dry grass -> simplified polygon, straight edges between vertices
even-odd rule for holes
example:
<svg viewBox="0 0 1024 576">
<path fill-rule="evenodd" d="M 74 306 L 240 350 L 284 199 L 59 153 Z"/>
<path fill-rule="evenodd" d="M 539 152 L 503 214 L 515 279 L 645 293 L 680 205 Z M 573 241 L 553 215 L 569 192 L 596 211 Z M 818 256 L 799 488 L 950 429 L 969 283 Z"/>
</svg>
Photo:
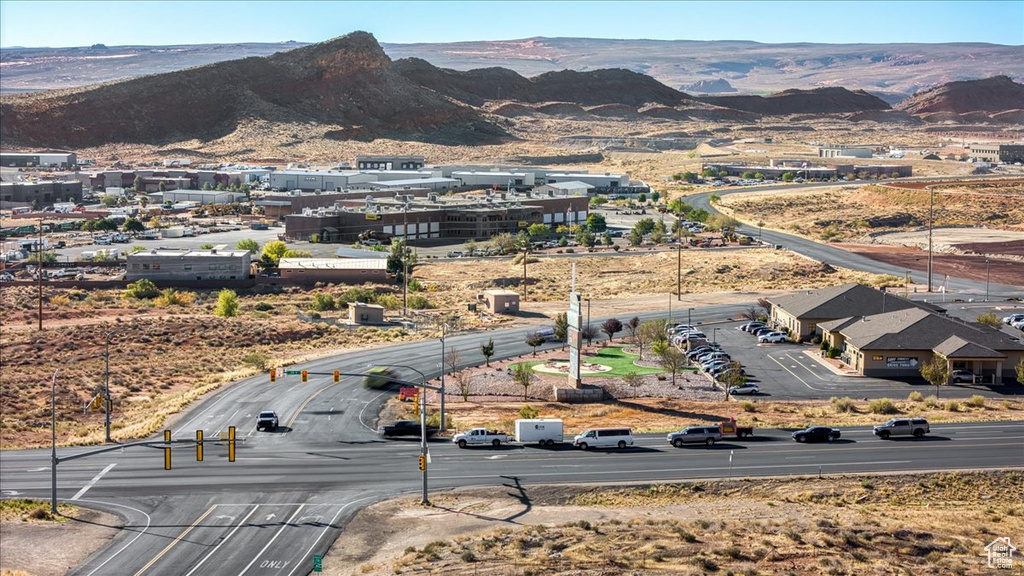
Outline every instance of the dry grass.
<svg viewBox="0 0 1024 576">
<path fill-rule="evenodd" d="M 1019 534 L 1024 527 L 1024 477 L 1017 471 L 851 477 L 712 481 L 625 488 L 536 487 L 524 489 L 531 506 L 526 510 L 516 494 L 498 496 L 487 490 L 468 490 L 436 495 L 433 509 L 422 509 L 410 500 L 384 502 L 362 511 L 325 559 L 326 574 L 505 574 L 514 567 L 515 574 L 589 575 L 626 573 L 640 575 L 720 573 L 725 574 L 975 574 L 986 573 L 983 547 L 999 535 Z M 390 534 L 384 552 L 370 538 L 381 530 Z"/>
<path fill-rule="evenodd" d="M 58 503 L 58 515 L 53 515 L 50 511 L 50 501 L 23 499 L 2 499 L 0 503 L 0 522 L 52 522 L 61 523 L 65 522 L 70 518 L 78 517 L 79 507 L 63 503 Z"/>
</svg>

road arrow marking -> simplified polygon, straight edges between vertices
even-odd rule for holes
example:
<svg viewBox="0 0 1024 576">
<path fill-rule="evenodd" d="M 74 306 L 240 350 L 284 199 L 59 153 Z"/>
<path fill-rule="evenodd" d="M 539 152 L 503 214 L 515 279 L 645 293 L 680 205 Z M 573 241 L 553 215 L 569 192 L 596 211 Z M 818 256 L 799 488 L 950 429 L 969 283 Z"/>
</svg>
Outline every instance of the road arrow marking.
<svg viewBox="0 0 1024 576">
<path fill-rule="evenodd" d="M 268 515 L 267 516 L 265 520 L 265 521 L 269 522 L 270 521 L 277 516 L 275 515 L 277 514 L 272 513 Z"/>
<path fill-rule="evenodd" d="M 18 491 L 10 490 L 5 490 L 1 492 L 0 493 L 1 494 L 8 496 L 17 496 L 24 493 Z"/>
</svg>

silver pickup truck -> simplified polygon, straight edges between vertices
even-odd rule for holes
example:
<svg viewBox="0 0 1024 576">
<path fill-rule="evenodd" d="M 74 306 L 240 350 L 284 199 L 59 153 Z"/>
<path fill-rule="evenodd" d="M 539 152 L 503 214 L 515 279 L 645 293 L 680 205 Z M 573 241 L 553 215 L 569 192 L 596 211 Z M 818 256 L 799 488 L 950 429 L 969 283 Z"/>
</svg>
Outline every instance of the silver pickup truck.
<svg viewBox="0 0 1024 576">
<path fill-rule="evenodd" d="M 929 424 L 926 419 L 920 418 L 895 418 L 883 424 L 875 425 L 873 429 L 874 434 L 883 439 L 887 439 L 891 437 L 906 436 L 921 437 L 930 432 Z"/>
</svg>

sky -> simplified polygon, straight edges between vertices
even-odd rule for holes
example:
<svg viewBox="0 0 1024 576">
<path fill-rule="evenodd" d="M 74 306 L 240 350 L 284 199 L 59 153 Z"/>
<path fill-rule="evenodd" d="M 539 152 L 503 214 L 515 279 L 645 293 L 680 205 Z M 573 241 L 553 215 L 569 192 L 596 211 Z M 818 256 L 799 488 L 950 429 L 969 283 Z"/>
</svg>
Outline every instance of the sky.
<svg viewBox="0 0 1024 576">
<path fill-rule="evenodd" d="M 320 42 L 358 30 L 370 32 L 381 43 L 420 43 L 521 39 L 535 36 L 679 40 L 748 40 L 766 43 L 901 43 L 985 42 L 1024 46 L 1024 1 L 809 1 L 602 1 L 500 2 L 382 1 L 366 2 L 304 1 L 92 1 L 0 0 L 0 46 L 46 47 L 197 44 L 256 42 Z"/>
</svg>

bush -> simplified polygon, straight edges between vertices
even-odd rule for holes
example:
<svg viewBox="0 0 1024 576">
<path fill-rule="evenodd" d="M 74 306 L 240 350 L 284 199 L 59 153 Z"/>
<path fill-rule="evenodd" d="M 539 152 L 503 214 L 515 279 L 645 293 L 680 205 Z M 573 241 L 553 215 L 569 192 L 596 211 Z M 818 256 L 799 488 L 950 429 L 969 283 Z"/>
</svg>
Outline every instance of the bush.
<svg viewBox="0 0 1024 576">
<path fill-rule="evenodd" d="M 528 405 L 524 405 L 519 409 L 518 414 L 521 419 L 535 419 L 539 417 L 540 411 Z"/>
<path fill-rule="evenodd" d="M 253 352 L 243 356 L 242 360 L 243 364 L 250 366 L 256 370 L 261 372 L 267 370 L 269 361 L 269 357 L 265 354 L 260 352 Z"/>
<path fill-rule="evenodd" d="M 833 407 L 837 412 L 846 413 L 856 413 L 857 411 L 854 401 L 848 397 L 840 398 L 832 397 L 830 401 Z"/>
<path fill-rule="evenodd" d="M 914 402 L 921 402 L 924 398 L 922 393 L 915 391 L 908 396 L 908 400 Z"/>
<path fill-rule="evenodd" d="M 318 311 L 334 310 L 336 306 L 335 299 L 331 294 L 321 292 L 315 294 L 313 300 L 312 309 Z"/>
<path fill-rule="evenodd" d="M 869 405 L 870 412 L 874 414 L 894 414 L 898 412 L 897 408 L 891 400 L 883 398 L 883 399 L 872 400 Z"/>
<path fill-rule="evenodd" d="M 258 302 L 254 307 L 255 310 L 264 312 L 269 311 L 273 309 L 273 305 L 265 302 Z"/>
<path fill-rule="evenodd" d="M 220 317 L 233 317 L 237 314 L 239 306 L 236 293 L 232 290 L 226 288 L 221 290 L 218 296 L 218 302 L 215 309 L 214 314 Z"/>
<path fill-rule="evenodd" d="M 966 402 L 969 406 L 977 408 L 984 408 L 986 403 L 985 397 L 978 395 L 974 395 Z"/>
<path fill-rule="evenodd" d="M 467 549 L 462 552 L 461 557 L 461 561 L 468 563 L 475 562 L 476 558 L 473 552 Z"/>
<path fill-rule="evenodd" d="M 128 284 L 125 291 L 125 298 L 146 299 L 155 298 L 160 292 L 154 283 L 148 279 L 144 278 Z"/>
<path fill-rule="evenodd" d="M 421 283 L 416 279 L 410 279 L 407 284 L 407 290 L 415 292 L 422 291 L 423 287 Z"/>
<path fill-rule="evenodd" d="M 947 411 L 952 412 L 961 412 L 962 408 L 959 402 L 952 400 L 947 402 L 945 407 Z"/>
<path fill-rule="evenodd" d="M 354 287 L 349 289 L 339 297 L 339 300 L 346 303 L 358 302 L 371 304 L 376 303 L 377 295 L 373 289 L 361 287 Z"/>
<path fill-rule="evenodd" d="M 823 351 L 828 351 L 830 346 L 827 340 L 822 340 L 819 345 L 819 349 Z"/>
<path fill-rule="evenodd" d="M 378 296 L 377 300 L 377 304 L 389 310 L 396 310 L 402 307 L 402 301 L 397 295 L 389 294 L 383 294 Z"/>
<path fill-rule="evenodd" d="M 746 412 L 756 412 L 756 406 L 753 402 L 746 400 L 739 403 L 741 409 Z"/>
<path fill-rule="evenodd" d="M 939 400 L 937 396 L 933 395 L 930 395 L 924 399 L 924 405 L 929 408 L 936 408 L 939 404 Z"/>
<path fill-rule="evenodd" d="M 434 307 L 427 299 L 427 298 L 419 294 L 415 294 L 411 295 L 407 298 L 407 304 L 409 308 L 418 310 L 423 309 L 428 309 Z"/>
</svg>

